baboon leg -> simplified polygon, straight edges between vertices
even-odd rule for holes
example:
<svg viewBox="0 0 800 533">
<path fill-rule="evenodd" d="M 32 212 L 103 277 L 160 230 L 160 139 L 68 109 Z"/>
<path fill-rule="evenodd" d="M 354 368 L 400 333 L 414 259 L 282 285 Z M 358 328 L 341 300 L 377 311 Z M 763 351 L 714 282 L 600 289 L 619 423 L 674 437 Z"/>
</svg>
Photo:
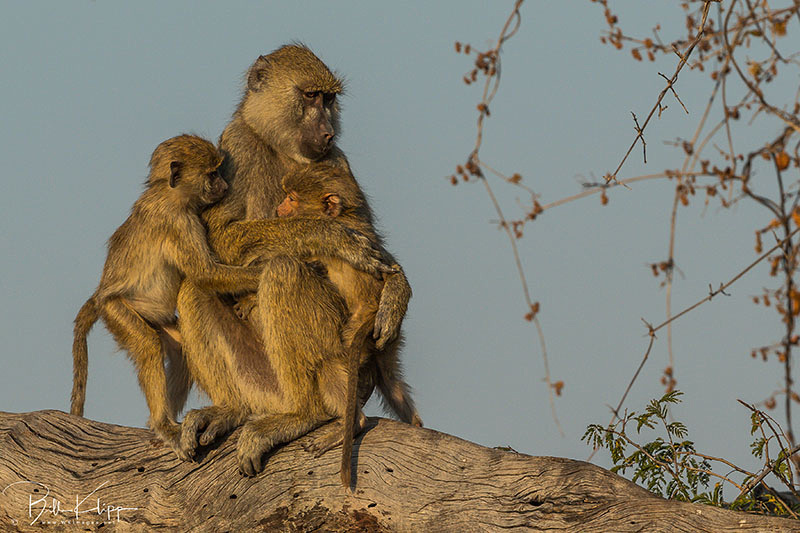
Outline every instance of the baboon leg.
<svg viewBox="0 0 800 533">
<path fill-rule="evenodd" d="M 261 361 L 264 366 L 269 364 L 258 340 L 247 327 L 238 321 L 233 311 L 216 296 L 185 279 L 181 285 L 178 295 L 177 308 L 182 339 L 183 358 L 194 381 L 208 396 L 215 407 L 188 412 L 181 427 L 178 455 L 185 460 L 193 460 L 198 444 L 206 445 L 223 433 L 231 430 L 241 424 L 250 412 L 242 393 L 242 376 L 237 371 L 236 361 L 243 353 L 250 354 L 250 359 Z"/>
<path fill-rule="evenodd" d="M 266 260 L 258 293 L 258 303 L 251 316 L 251 323 L 260 331 L 269 361 L 262 358 L 260 365 L 274 364 L 276 376 L 282 376 L 276 386 L 280 388 L 280 397 L 277 404 L 254 406 L 253 411 L 264 413 L 258 421 L 249 422 L 241 434 L 239 448 L 240 468 L 246 475 L 253 475 L 261 470 L 261 456 L 275 446 L 303 435 L 326 421 L 343 414 L 346 403 L 344 386 L 346 382 L 341 330 L 348 316 L 344 300 L 330 281 L 320 276 L 314 267 L 297 258 L 279 255 Z"/>
<path fill-rule="evenodd" d="M 325 361 L 318 371 L 317 378 L 317 383 L 322 400 L 322 404 L 327 414 L 333 417 L 344 417 L 347 406 L 347 362 L 337 357 L 338 358 Z"/>
<path fill-rule="evenodd" d="M 102 315 L 108 329 L 120 346 L 127 350 L 137 369 L 140 386 L 145 396 L 150 412 L 149 425 L 158 436 L 174 449 L 178 450 L 179 428 L 171 414 L 167 394 L 167 383 L 164 365 L 164 355 L 160 336 L 139 314 L 134 311 L 121 299 L 112 299 L 103 304 Z"/>
<path fill-rule="evenodd" d="M 377 365 L 376 384 L 382 394 L 384 406 L 391 409 L 402 421 L 422 428 L 423 423 L 415 407 L 408 384 L 403 379 L 397 352 L 402 344 L 402 339 L 397 339 L 391 343 L 381 352 L 376 353 L 375 357 Z"/>
<path fill-rule="evenodd" d="M 309 441 L 302 444 L 304 449 L 318 457 L 343 443 L 343 433 L 342 426 L 345 418 L 347 406 L 347 386 L 348 376 L 345 361 L 337 359 L 325 363 L 318 373 L 317 380 L 320 394 L 322 398 L 324 408 L 329 415 L 340 418 L 337 422 L 330 425 L 336 428 L 333 433 L 325 432 L 315 436 Z M 358 401 L 355 406 L 356 412 L 353 433 L 354 437 L 358 435 L 365 429 L 367 420 Z"/>
<path fill-rule="evenodd" d="M 262 461 L 263 455 L 279 445 L 291 441 L 300 437 L 323 424 L 331 418 L 321 413 L 308 414 L 292 413 L 288 414 L 266 415 L 246 422 L 239 437 L 237 452 L 240 471 L 247 476 L 254 476 L 263 470 Z"/>
<path fill-rule="evenodd" d="M 170 413 L 175 421 L 185 405 L 192 383 L 192 378 L 182 351 L 180 333 L 172 326 L 164 326 L 160 334 L 161 341 L 166 355 L 166 369 L 167 391 Z"/>
<path fill-rule="evenodd" d="M 343 351 L 341 332 L 347 317 L 346 304 L 336 288 L 329 280 L 320 276 L 314 267 L 295 257 L 275 256 L 265 261 L 258 293 L 258 304 L 251 317 L 252 326 L 258 329 L 268 353 L 275 359 L 277 365 L 284 365 L 285 375 L 304 374 L 306 369 L 317 368 Z M 291 399 L 301 405 L 304 399 Z M 309 382 L 305 377 L 299 382 Z M 285 410 L 295 410 L 289 406 Z"/>
<path fill-rule="evenodd" d="M 243 423 L 246 418 L 247 414 L 230 408 L 217 406 L 211 406 L 189 411 L 181 424 L 180 457 L 185 460 L 193 460 L 195 456 L 198 445 L 207 446 L 220 436 L 232 430 Z"/>
<path fill-rule="evenodd" d="M 236 342 L 243 326 L 236 324 L 237 320 L 231 309 L 227 306 L 214 294 L 204 290 L 186 279 L 181 285 L 178 295 L 177 306 L 184 359 L 195 382 L 209 397 L 214 405 L 226 405 L 236 408 L 240 403 L 240 395 L 236 377 L 228 363 L 236 358 Z M 254 343 L 259 342 L 253 338 Z"/>
</svg>

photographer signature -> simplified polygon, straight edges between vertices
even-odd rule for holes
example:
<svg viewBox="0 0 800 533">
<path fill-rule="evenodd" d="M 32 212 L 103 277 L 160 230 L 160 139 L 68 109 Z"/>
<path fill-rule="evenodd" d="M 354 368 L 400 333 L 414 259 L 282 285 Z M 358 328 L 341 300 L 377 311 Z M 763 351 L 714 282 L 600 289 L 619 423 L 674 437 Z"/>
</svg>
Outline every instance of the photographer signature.
<svg viewBox="0 0 800 533">
<path fill-rule="evenodd" d="M 42 483 L 30 481 L 18 481 L 5 487 L 0 494 L 5 494 L 8 489 L 15 486 L 26 485 L 31 486 L 28 495 L 28 518 L 32 519 L 30 526 L 42 521 L 42 517 L 49 518 L 56 518 L 60 517 L 78 520 L 84 515 L 92 513 L 109 521 L 114 520 L 119 521 L 122 511 L 135 511 L 139 508 L 103 504 L 98 496 L 93 503 L 87 501 L 109 481 L 104 482 L 82 498 L 76 494 L 74 506 L 70 506 L 51 496 L 49 487 Z M 44 489 L 44 495 L 40 494 L 40 489 Z"/>
</svg>

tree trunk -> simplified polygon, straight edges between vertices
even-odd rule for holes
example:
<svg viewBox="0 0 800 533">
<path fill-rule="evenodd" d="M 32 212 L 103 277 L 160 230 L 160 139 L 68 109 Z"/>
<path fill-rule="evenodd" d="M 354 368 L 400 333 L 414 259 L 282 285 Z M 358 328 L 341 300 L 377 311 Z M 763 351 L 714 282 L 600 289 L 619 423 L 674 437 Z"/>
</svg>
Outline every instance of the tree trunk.
<svg viewBox="0 0 800 533">
<path fill-rule="evenodd" d="M 183 463 L 148 430 L 95 422 L 53 410 L 21 414 L 0 413 L 0 531 L 248 531 L 468 532 L 479 531 L 573 531 L 577 532 L 680 531 L 800 531 L 797 521 L 740 513 L 702 505 L 665 500 L 600 467 L 581 461 L 549 457 L 535 457 L 483 447 L 430 429 L 420 429 L 386 419 L 373 419 L 354 447 L 355 490 L 351 493 L 339 484 L 340 447 L 316 458 L 302 448 L 304 437 L 267 455 L 265 471 L 253 479 L 239 475 L 236 462 L 236 432 L 208 450 L 198 463 Z M 337 429 L 335 424 L 318 429 L 322 433 Z"/>
</svg>

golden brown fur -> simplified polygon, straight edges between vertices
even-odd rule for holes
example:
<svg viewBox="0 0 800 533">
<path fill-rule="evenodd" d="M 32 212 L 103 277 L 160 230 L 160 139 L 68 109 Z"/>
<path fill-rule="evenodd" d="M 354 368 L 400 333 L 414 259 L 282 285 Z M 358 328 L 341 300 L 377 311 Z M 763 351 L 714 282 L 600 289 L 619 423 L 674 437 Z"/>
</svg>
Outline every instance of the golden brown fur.
<svg viewBox="0 0 800 533">
<path fill-rule="evenodd" d="M 375 333 L 381 346 L 397 337 L 411 291 L 402 272 L 388 266 L 394 262 L 377 242 L 330 219 L 276 219 L 274 211 L 283 197 L 281 178 L 288 172 L 298 170 L 318 160 L 350 172 L 347 160 L 334 143 L 339 127 L 338 96 L 343 84 L 311 51 L 301 45 L 288 45 L 257 59 L 248 72 L 243 99 L 219 141 L 226 158 L 220 170 L 232 189 L 223 201 L 204 212 L 211 246 L 224 263 L 263 266 L 257 305 L 248 321 L 239 320 L 229 302 L 187 280 L 182 284 L 177 300 L 184 351 L 192 378 L 210 396 L 213 406 L 188 413 L 182 427 L 181 448 L 186 456 L 194 456 L 197 445 L 205 445 L 240 423 L 245 423 L 238 445 L 239 468 L 250 476 L 261 470 L 262 455 L 275 446 L 298 437 L 335 416 L 319 410 L 319 383 L 337 383 L 344 396 L 344 349 L 335 325 L 344 323 L 346 304 L 330 281 L 320 277 L 304 260 L 313 255 L 335 257 L 376 277 L 389 273 L 376 320 Z M 321 368 L 321 362 L 335 357 L 341 361 L 341 375 Z M 289 333 L 296 323 L 308 324 L 301 339 Z M 302 294 L 304 305 L 291 305 Z"/>
<path fill-rule="evenodd" d="M 83 416 L 88 361 L 86 337 L 97 318 L 102 319 L 120 347 L 126 350 L 136 366 L 139 380 L 150 410 L 149 426 L 166 442 L 177 449 L 179 430 L 174 417 L 185 401 L 191 383 L 180 350 L 180 338 L 175 329 L 175 312 L 179 285 L 185 277 L 210 291 L 225 292 L 253 290 L 257 287 L 259 273 L 258 269 L 227 266 L 217 262 L 208 248 L 205 229 L 199 217 L 200 210 L 220 200 L 228 188 L 217 172 L 223 158 L 211 142 L 194 136 L 182 135 L 163 142 L 153 152 L 146 189 L 135 203 L 127 220 L 115 232 L 108 242 L 108 253 L 98 288 L 81 308 L 75 320 L 73 352 L 74 378 L 71 406 L 72 414 Z M 165 356 L 169 359 L 169 379 L 164 370 Z"/>
<path fill-rule="evenodd" d="M 369 361 L 375 369 L 366 375 L 376 380 L 385 402 L 404 422 L 421 427 L 422 423 L 400 372 L 399 358 L 400 338 L 391 342 L 382 350 L 378 350 L 369 335 L 373 329 L 383 286 L 382 282 L 336 258 L 315 255 L 309 260 L 321 263 L 329 279 L 344 299 L 349 316 L 343 326 L 337 326 L 337 330 L 341 329 L 343 342 L 347 355 L 347 384 L 344 404 L 328 405 L 328 409 L 339 417 L 344 412 L 343 437 L 322 446 L 319 451 L 323 452 L 341 440 L 343 446 L 341 478 L 344 485 L 349 488 L 351 481 L 351 461 L 353 437 L 364 429 L 366 421 L 357 397 L 359 369 Z M 282 185 L 287 195 L 277 209 L 280 217 L 335 218 L 348 227 L 377 241 L 372 222 L 372 217 L 358 184 L 350 173 L 334 167 L 320 164 L 286 176 Z M 330 395 L 326 403 L 341 401 L 336 395 Z"/>
</svg>

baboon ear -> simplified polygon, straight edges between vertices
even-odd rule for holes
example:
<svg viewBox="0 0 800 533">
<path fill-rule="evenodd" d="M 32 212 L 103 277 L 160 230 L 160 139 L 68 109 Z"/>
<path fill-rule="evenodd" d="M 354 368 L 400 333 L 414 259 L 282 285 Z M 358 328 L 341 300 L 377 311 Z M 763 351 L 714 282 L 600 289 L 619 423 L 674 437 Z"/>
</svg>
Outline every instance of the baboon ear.
<svg viewBox="0 0 800 533">
<path fill-rule="evenodd" d="M 254 63 L 249 70 L 247 80 L 247 89 L 253 91 L 259 91 L 267 77 L 267 72 L 268 62 L 265 56 L 261 55 Z"/>
<path fill-rule="evenodd" d="M 174 188 L 176 185 L 181 173 L 182 163 L 179 161 L 170 161 L 170 173 L 169 184 L 171 188 Z"/>
<path fill-rule="evenodd" d="M 323 201 L 324 207 L 323 209 L 325 214 L 330 217 L 333 218 L 337 217 L 342 211 L 342 206 L 341 201 L 339 195 L 331 193 L 324 196 Z"/>
</svg>

